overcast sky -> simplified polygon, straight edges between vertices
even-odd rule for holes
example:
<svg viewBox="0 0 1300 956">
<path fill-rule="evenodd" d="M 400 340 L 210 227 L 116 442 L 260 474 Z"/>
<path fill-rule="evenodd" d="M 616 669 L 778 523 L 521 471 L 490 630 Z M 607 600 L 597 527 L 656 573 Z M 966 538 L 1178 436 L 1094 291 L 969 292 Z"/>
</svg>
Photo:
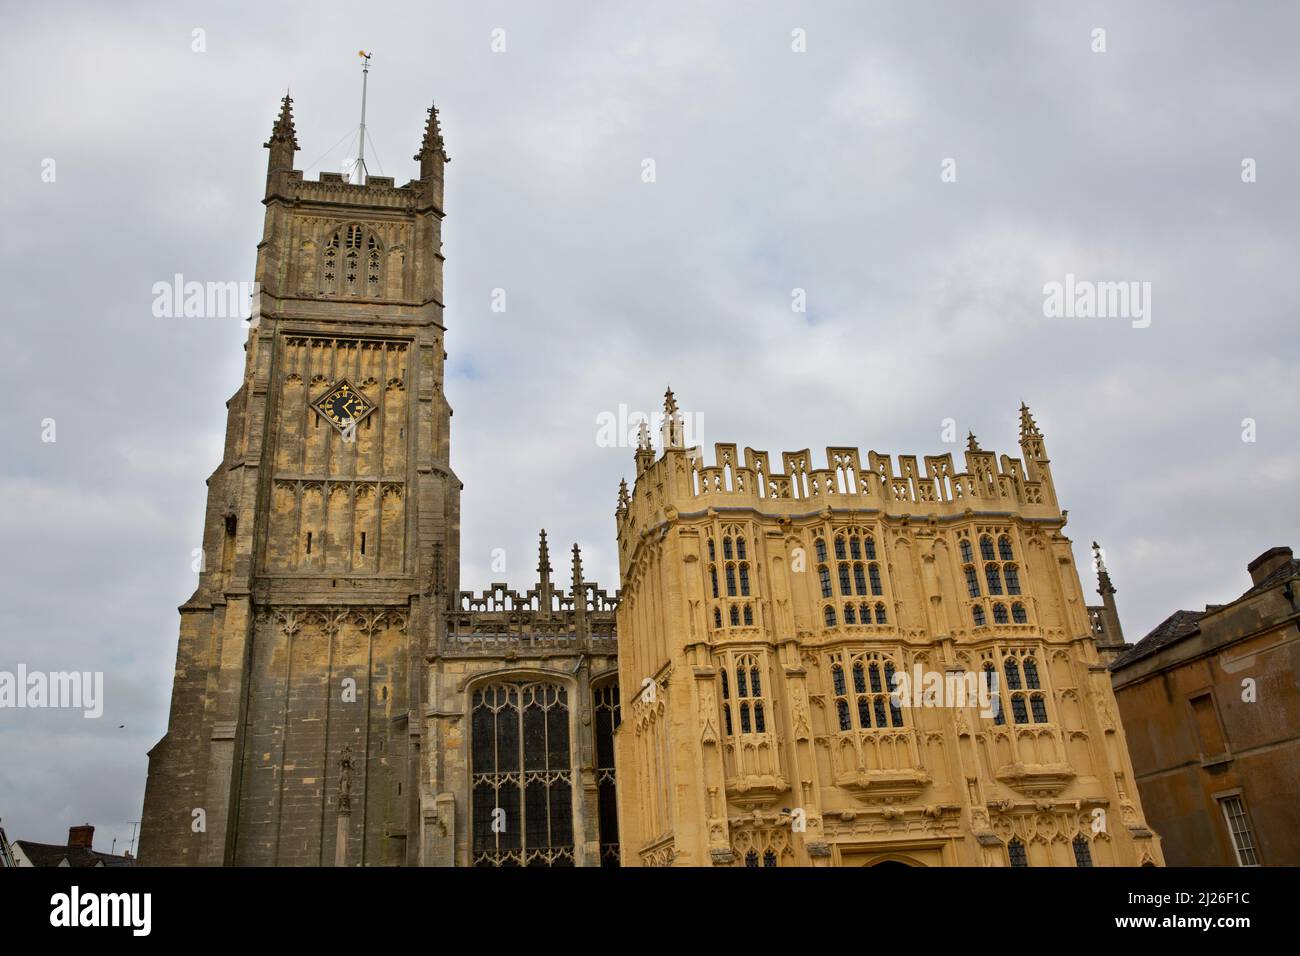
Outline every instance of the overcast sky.
<svg viewBox="0 0 1300 956">
<path fill-rule="evenodd" d="M 240 384 L 246 325 L 237 319 L 156 319 L 150 287 L 172 278 L 250 282 L 261 225 L 267 137 L 284 89 L 292 87 L 303 172 L 338 170 L 359 115 L 359 47 L 370 49 L 370 171 L 408 181 L 428 105 L 436 98 L 450 155 L 444 233 L 453 466 L 463 481 L 463 587 L 534 582 L 537 529 L 548 529 L 557 576 L 568 582 L 567 545 L 582 543 L 588 576 L 616 588 L 613 510 L 619 478 L 633 475 L 631 450 L 597 445 L 599 414 L 659 409 L 666 383 L 704 426 L 699 438 L 772 451 L 847 445 L 894 454 L 960 454 L 969 428 L 987 449 L 1017 455 L 1017 405 L 1027 400 L 1042 426 L 1086 591 L 1094 592 L 1088 543 L 1104 543 L 1127 638 L 1137 640 L 1173 610 L 1230 600 L 1248 587 L 1245 564 L 1270 546 L 1300 544 L 1295 265 L 1300 256 L 1299 12 L 1294 4 L 836 3 L 422 3 L 28 4 L 8 8 L 0 44 L 1 365 L 7 413 L 0 418 L 0 669 L 104 671 L 108 701 L 100 720 L 67 711 L 0 710 L 0 817 L 10 837 L 61 842 L 70 823 L 96 824 L 96 849 L 125 848 L 141 809 L 148 751 L 165 731 L 178 631 L 177 606 L 193 592 L 207 478 L 221 458 L 226 402 Z M 1123 318 L 1047 318 L 1042 287 L 1065 278 L 1151 283 L 1149 328 Z M 491 311 L 494 288 L 507 290 L 507 312 Z M 505 548 L 507 572 L 490 570 L 494 548 Z M 807 312 L 792 311 L 793 289 L 806 289 Z M 42 442 L 43 420 L 56 420 L 56 442 Z M 1243 183 L 1243 160 L 1254 159 L 1257 182 Z M 654 159 L 656 182 L 642 182 L 643 160 Z M 964 441 L 944 444 L 946 417 Z"/>
</svg>

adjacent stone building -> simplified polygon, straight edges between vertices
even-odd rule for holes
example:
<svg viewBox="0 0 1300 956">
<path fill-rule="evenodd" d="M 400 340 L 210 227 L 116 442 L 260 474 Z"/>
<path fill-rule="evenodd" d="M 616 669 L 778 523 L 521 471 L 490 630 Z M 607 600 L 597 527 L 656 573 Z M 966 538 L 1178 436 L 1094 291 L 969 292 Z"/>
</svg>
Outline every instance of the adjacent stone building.
<svg viewBox="0 0 1300 956">
<path fill-rule="evenodd" d="M 1127 732 L 1139 789 L 1151 825 L 1161 834 L 1170 866 L 1300 865 L 1300 680 L 1300 565 L 1288 547 L 1268 549 L 1247 566 L 1252 586 L 1234 601 L 1199 611 L 1178 610 L 1110 665 L 1120 714 Z"/>
<path fill-rule="evenodd" d="M 1020 459 L 983 450 L 972 436 L 960 471 L 949 455 L 898 458 L 833 446 L 819 468 L 808 450 L 785 452 L 776 466 L 766 453 L 719 443 L 710 466 L 697 448 L 684 448 L 680 417 L 670 391 L 666 401 L 664 451 L 658 455 L 646 439 L 636 454 L 636 486 L 620 488 L 617 520 L 622 589 L 618 612 L 623 718 L 616 739 L 623 865 L 755 866 L 875 864 L 1005 866 L 1159 865 L 1161 846 L 1144 820 L 1106 666 L 1102 663 L 1055 491 L 1044 439 L 1027 408 L 1020 408 Z"/>
</svg>

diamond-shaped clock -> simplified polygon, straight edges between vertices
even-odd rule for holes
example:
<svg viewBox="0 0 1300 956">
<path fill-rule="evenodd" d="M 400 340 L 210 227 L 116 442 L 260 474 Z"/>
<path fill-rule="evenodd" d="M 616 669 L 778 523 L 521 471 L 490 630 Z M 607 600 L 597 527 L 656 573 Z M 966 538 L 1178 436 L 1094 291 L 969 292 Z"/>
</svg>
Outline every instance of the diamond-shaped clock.
<svg viewBox="0 0 1300 956">
<path fill-rule="evenodd" d="M 313 402 L 313 407 L 328 421 L 343 433 L 358 423 L 374 410 L 376 406 L 348 381 L 344 379 L 337 382 Z"/>
</svg>

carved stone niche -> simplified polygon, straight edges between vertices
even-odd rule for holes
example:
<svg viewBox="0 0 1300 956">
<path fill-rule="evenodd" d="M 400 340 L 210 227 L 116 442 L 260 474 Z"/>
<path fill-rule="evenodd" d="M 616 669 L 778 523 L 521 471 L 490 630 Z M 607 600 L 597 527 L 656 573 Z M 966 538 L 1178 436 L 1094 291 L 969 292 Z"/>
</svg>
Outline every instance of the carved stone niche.
<svg viewBox="0 0 1300 956">
<path fill-rule="evenodd" d="M 932 775 L 923 768 L 916 732 L 910 728 L 876 732 L 842 733 L 826 742 L 830 750 L 832 782 L 857 798 L 914 798 L 932 783 Z"/>
<path fill-rule="evenodd" d="M 726 791 L 728 798 L 750 811 L 770 805 L 791 791 L 789 783 L 781 774 L 740 774 L 726 779 Z"/>
<path fill-rule="evenodd" d="M 996 779 L 1026 796 L 1035 797 L 1049 797 L 1058 794 L 1077 775 L 1070 765 L 1063 763 L 1041 764 L 1027 764 L 1017 762 L 1001 766 L 995 772 Z"/>
<path fill-rule="evenodd" d="M 833 778 L 835 785 L 848 791 L 858 798 L 915 798 L 933 782 L 930 773 L 917 769 L 902 769 L 897 770 L 858 770 L 837 772 Z"/>
</svg>

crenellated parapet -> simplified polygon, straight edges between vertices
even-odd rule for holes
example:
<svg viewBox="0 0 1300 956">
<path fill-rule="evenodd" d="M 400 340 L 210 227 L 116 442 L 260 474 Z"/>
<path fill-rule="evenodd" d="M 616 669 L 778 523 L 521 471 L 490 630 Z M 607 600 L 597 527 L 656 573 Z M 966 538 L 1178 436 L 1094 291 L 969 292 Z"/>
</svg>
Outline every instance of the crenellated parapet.
<svg viewBox="0 0 1300 956">
<path fill-rule="evenodd" d="M 414 180 L 397 187 L 392 177 L 371 176 L 362 184 L 348 182 L 340 172 L 320 172 L 318 180 L 306 180 L 299 169 L 286 173 L 285 182 L 292 199 L 299 202 L 308 203 L 345 205 L 349 207 L 373 207 L 377 209 L 398 209 L 413 212 L 422 197 L 422 181 Z"/>
<path fill-rule="evenodd" d="M 579 547 L 573 544 L 573 579 L 568 590 L 553 585 L 545 532 L 540 535 L 538 580 L 535 586 L 522 592 L 502 583 L 494 583 L 481 592 L 458 591 L 452 601 L 441 651 L 445 655 L 467 654 L 478 655 L 532 650 L 578 653 L 585 651 L 602 654 L 616 654 L 615 617 L 619 594 L 611 595 L 596 583 L 583 580 Z"/>
<path fill-rule="evenodd" d="M 634 488 L 620 487 L 615 517 L 625 551 L 633 543 L 628 531 L 659 526 L 670 513 L 687 514 L 709 509 L 749 509 L 795 518 L 826 509 L 881 513 L 886 516 L 937 518 L 975 513 L 1014 513 L 1032 519 L 1062 520 L 1043 439 L 1026 406 L 1021 406 L 1020 458 L 984 450 L 972 434 L 959 464 L 951 453 L 921 456 L 885 454 L 849 446 L 829 446 L 819 461 L 809 449 L 783 452 L 775 465 L 771 453 L 724 443 L 715 444 L 710 464 L 699 447 L 683 447 L 675 424 L 676 408 L 670 392 L 666 407 L 663 450 L 657 458 L 644 431 L 635 456 L 637 474 Z"/>
</svg>

